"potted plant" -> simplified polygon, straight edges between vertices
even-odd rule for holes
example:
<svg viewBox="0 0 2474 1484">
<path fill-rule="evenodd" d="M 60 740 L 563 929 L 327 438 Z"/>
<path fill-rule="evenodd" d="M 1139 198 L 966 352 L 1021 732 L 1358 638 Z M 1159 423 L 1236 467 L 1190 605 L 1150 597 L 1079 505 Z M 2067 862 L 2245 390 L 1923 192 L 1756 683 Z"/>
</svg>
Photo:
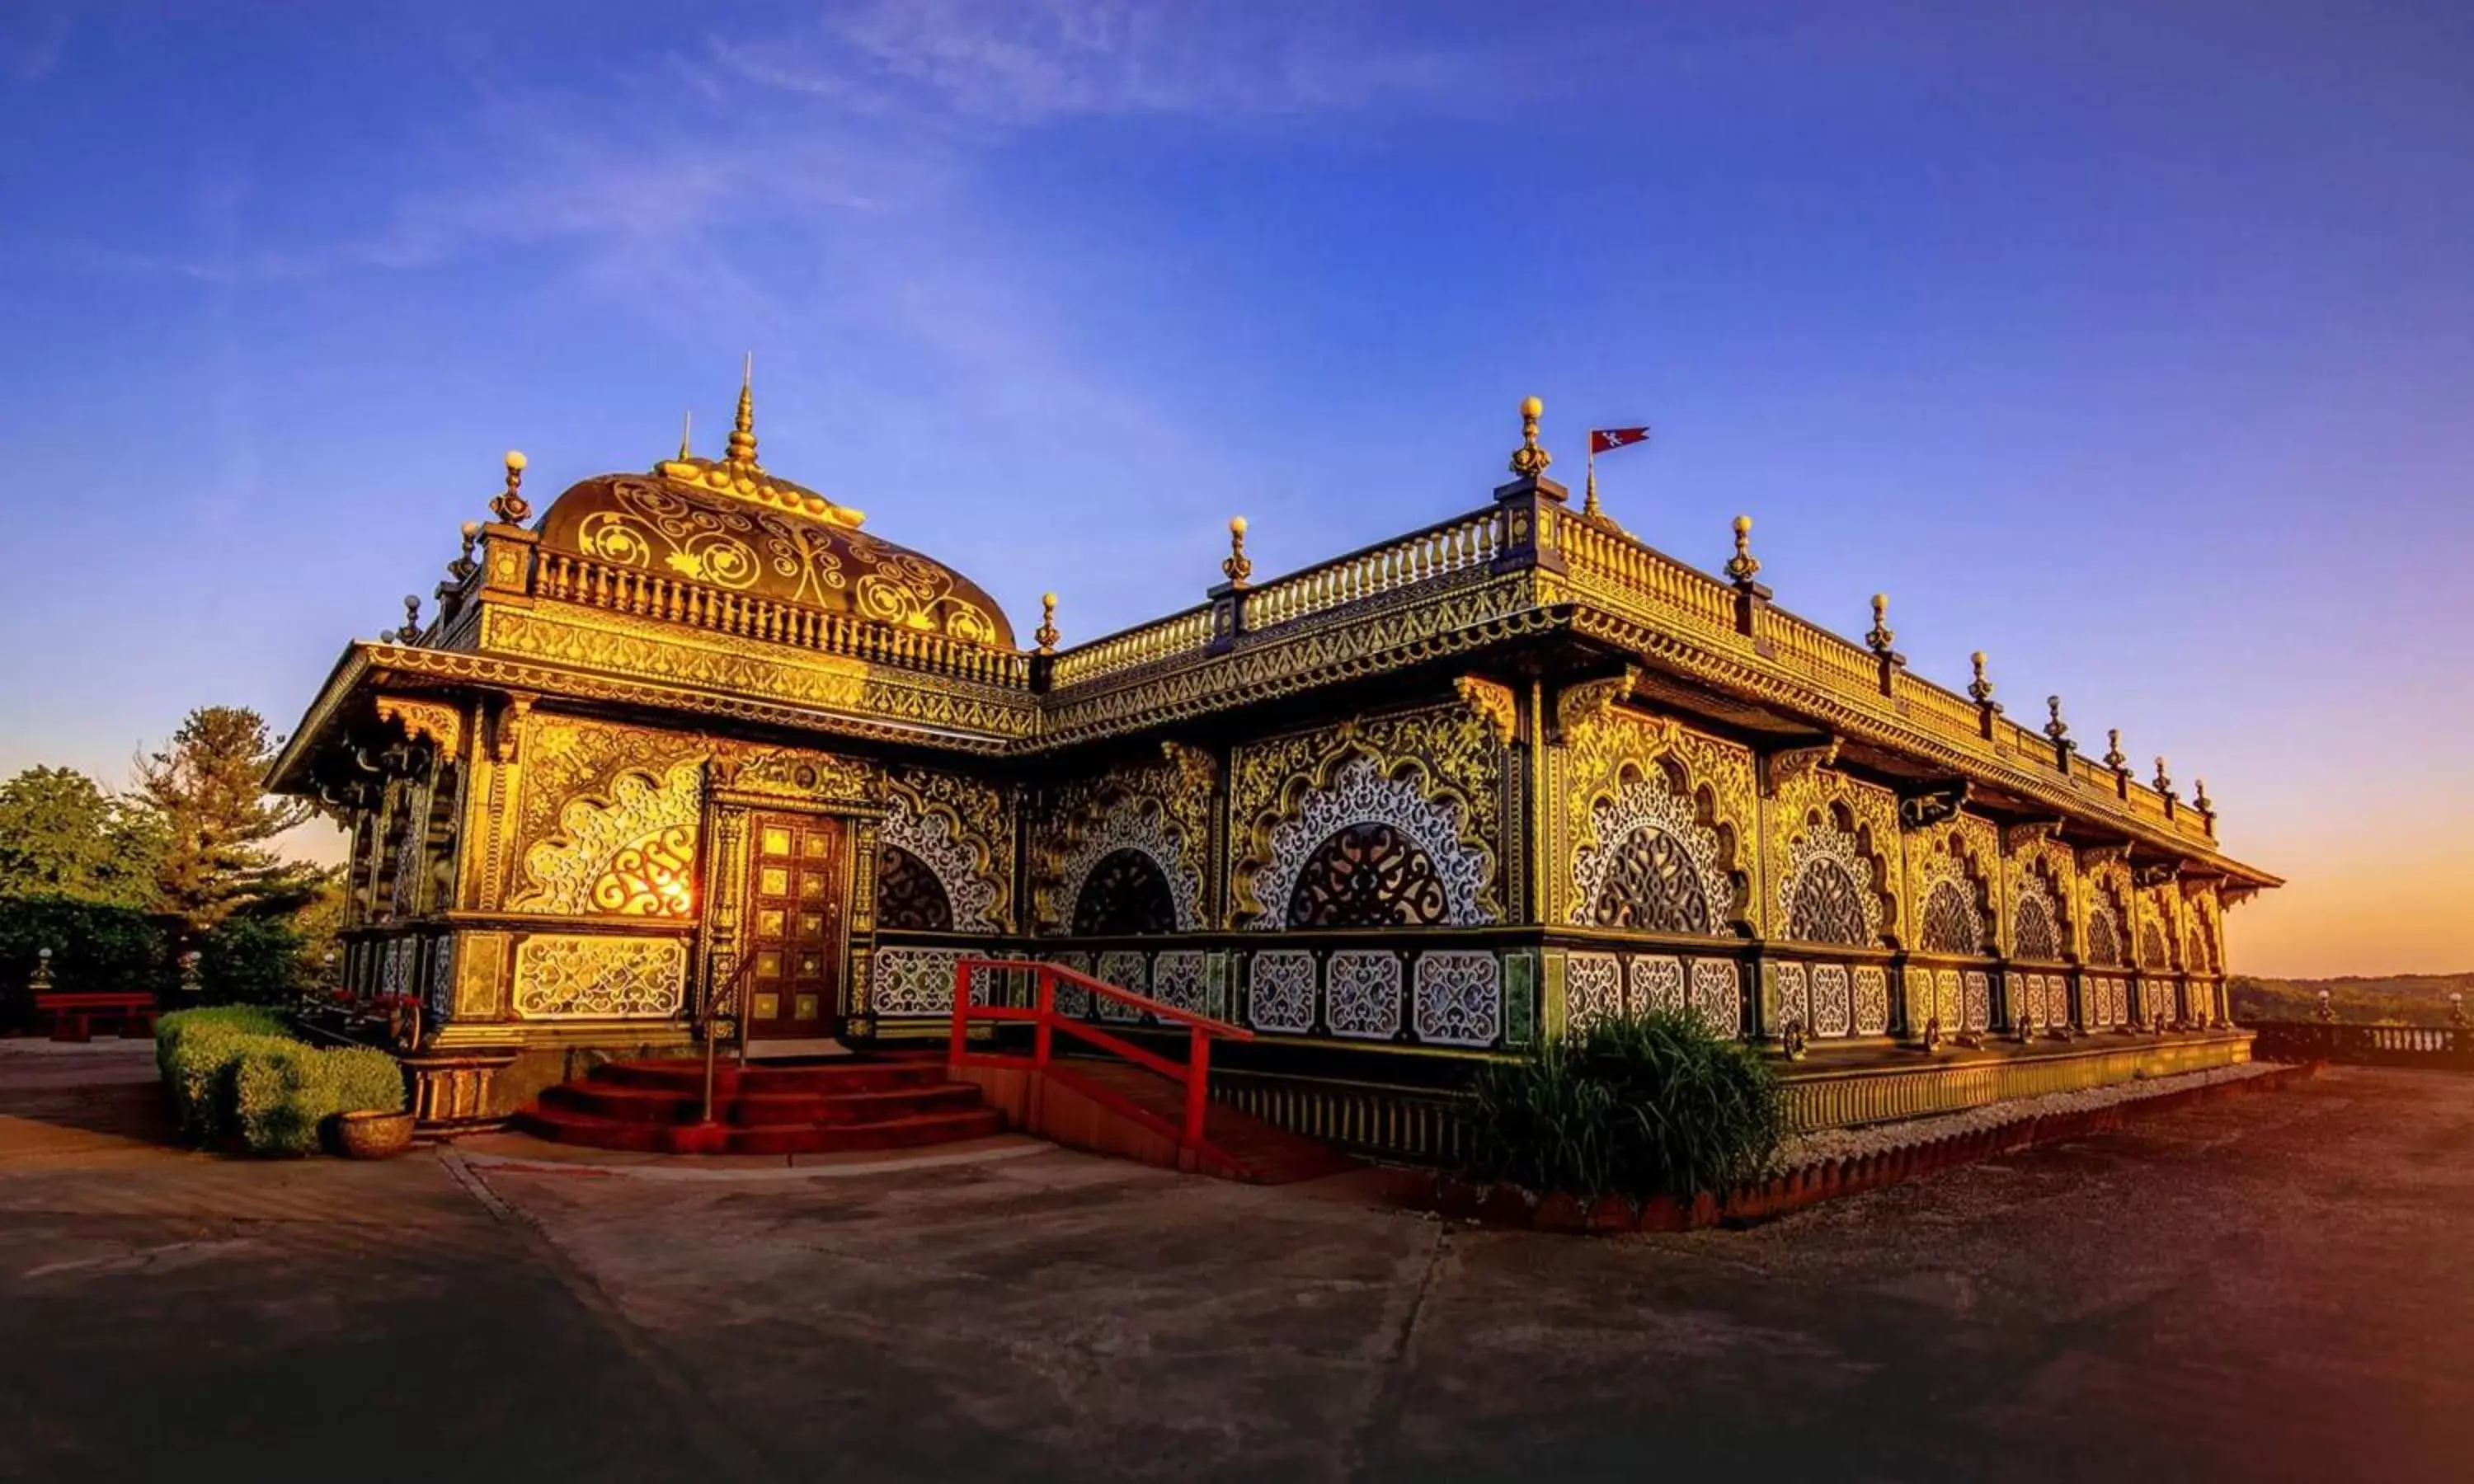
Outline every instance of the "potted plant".
<svg viewBox="0 0 2474 1484">
<path fill-rule="evenodd" d="M 410 1147 L 414 1131 L 414 1115 L 406 1110 L 401 1069 L 390 1055 L 368 1047 L 326 1051 L 336 1084 L 336 1140 L 343 1153 L 355 1159 L 383 1159 L 401 1154 Z"/>
</svg>

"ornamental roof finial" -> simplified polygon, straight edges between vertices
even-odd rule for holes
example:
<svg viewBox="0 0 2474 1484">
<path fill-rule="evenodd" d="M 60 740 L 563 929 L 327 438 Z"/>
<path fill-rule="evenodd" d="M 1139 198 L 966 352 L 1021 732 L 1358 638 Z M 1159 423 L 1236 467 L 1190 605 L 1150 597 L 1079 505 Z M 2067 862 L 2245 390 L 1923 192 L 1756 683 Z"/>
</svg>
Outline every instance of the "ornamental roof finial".
<svg viewBox="0 0 2474 1484">
<path fill-rule="evenodd" d="M 1895 639 L 1895 633 L 1886 625 L 1886 612 L 1889 599 L 1885 593 L 1878 592 L 1872 596 L 1873 627 L 1866 635 L 1867 645 L 1878 654 L 1888 653 Z"/>
<path fill-rule="evenodd" d="M 2155 757 L 2155 773 L 2153 780 L 2154 787 L 2159 794 L 2171 794 L 2173 789 L 2168 767 L 2168 760 L 2165 755 L 2160 754 Z"/>
<path fill-rule="evenodd" d="M 1739 586 L 1751 584 L 1760 569 L 1760 562 L 1752 555 L 1749 544 L 1749 534 L 1753 527 L 1752 516 L 1739 514 L 1733 521 L 1734 555 L 1724 566 L 1725 574 Z"/>
<path fill-rule="evenodd" d="M 521 494 L 521 483 L 527 462 L 522 452 L 511 450 L 504 457 L 505 481 L 503 490 L 490 504 L 490 512 L 501 523 L 520 526 L 530 517 L 530 507 Z"/>
<path fill-rule="evenodd" d="M 1995 687 L 1987 676 L 1987 657 L 1985 651 L 1977 650 L 1971 655 L 1973 679 L 1968 688 L 1968 695 L 1980 706 L 1989 704 L 1995 692 Z"/>
<path fill-rule="evenodd" d="M 1039 654 L 1052 654 L 1061 635 L 1055 623 L 1057 596 L 1054 591 L 1042 594 L 1042 622 L 1033 635 Z"/>
<path fill-rule="evenodd" d="M 2213 801 L 2209 798 L 2204 778 L 2195 779 L 2194 805 L 2203 813 L 2213 813 Z"/>
<path fill-rule="evenodd" d="M 2057 694 L 2048 698 L 2050 719 L 2043 731 L 2057 744 L 2067 739 L 2069 728 L 2062 714 L 2062 700 Z"/>
<path fill-rule="evenodd" d="M 683 415 L 682 435 L 677 459 L 683 463 L 691 457 L 692 411 L 691 407 Z"/>
<path fill-rule="evenodd" d="M 2100 760 L 2112 771 L 2118 774 L 2126 772 L 2127 756 L 2122 752 L 2120 728 L 2108 730 L 2108 752 Z"/>
<path fill-rule="evenodd" d="M 1535 478 L 1543 475 L 1551 461 L 1551 455 L 1539 443 L 1539 419 L 1542 412 L 1542 400 L 1533 395 L 1522 401 L 1519 408 L 1522 419 L 1522 445 L 1513 453 L 1509 466 L 1511 472 L 1525 478 Z"/>
<path fill-rule="evenodd" d="M 1230 554 L 1222 564 L 1222 569 L 1230 586 L 1241 589 L 1248 586 L 1253 565 L 1245 551 L 1245 538 L 1249 527 L 1245 516 L 1232 517 L 1228 524 L 1231 542 Z"/>
<path fill-rule="evenodd" d="M 739 398 L 733 432 L 729 435 L 727 460 L 729 464 L 750 467 L 757 467 L 757 443 L 753 425 L 752 376 L 752 352 L 748 352 L 743 366 L 742 386 Z"/>
</svg>

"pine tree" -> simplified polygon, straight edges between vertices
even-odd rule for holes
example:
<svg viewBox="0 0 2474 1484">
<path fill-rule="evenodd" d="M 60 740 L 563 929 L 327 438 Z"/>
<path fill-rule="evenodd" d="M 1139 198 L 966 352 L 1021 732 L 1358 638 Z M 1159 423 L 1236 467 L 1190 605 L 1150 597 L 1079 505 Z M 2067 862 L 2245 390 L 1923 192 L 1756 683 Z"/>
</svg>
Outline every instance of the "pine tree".
<svg viewBox="0 0 2474 1484">
<path fill-rule="evenodd" d="M 315 870 L 280 858 L 266 847 L 271 840 L 307 820 L 313 811 L 304 802 L 270 800 L 262 785 L 276 750 L 263 718 L 246 707 L 207 706 L 191 711 L 166 749 L 138 762 L 139 793 L 161 819 L 167 842 L 157 877 L 162 909 L 182 917 L 192 932 L 204 933 L 237 911 L 289 912 L 305 903 L 315 890 Z"/>
</svg>

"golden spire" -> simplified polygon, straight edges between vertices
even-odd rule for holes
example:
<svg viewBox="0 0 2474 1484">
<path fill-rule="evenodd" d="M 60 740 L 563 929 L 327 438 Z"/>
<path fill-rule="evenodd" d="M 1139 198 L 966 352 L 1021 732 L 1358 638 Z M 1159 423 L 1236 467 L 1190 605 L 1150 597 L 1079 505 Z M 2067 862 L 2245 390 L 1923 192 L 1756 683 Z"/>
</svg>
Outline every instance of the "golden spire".
<svg viewBox="0 0 2474 1484">
<path fill-rule="evenodd" d="M 752 376 L 752 351 L 746 357 L 743 367 L 742 385 L 738 403 L 734 427 L 728 441 L 727 463 L 751 468 L 759 467 L 757 461 L 757 444 L 753 427 Z"/>
<path fill-rule="evenodd" d="M 1750 585 L 1760 569 L 1760 562 L 1750 553 L 1749 535 L 1754 522 L 1749 515 L 1739 515 L 1733 521 L 1735 554 L 1724 566 L 1725 574 L 1738 586 Z"/>
<path fill-rule="evenodd" d="M 527 462 L 522 452 L 510 450 L 504 458 L 505 481 L 503 490 L 490 504 L 491 513 L 501 523 L 520 526 L 531 515 L 530 507 L 521 494 L 521 483 Z"/>
<path fill-rule="evenodd" d="M 1533 395 L 1524 399 L 1520 405 L 1523 443 L 1511 457 L 1509 467 L 1517 476 L 1533 478 L 1542 475 L 1551 463 L 1551 455 L 1539 443 L 1539 419 L 1542 412 L 1542 400 Z"/>
<path fill-rule="evenodd" d="M 692 422 L 684 430 L 678 457 L 656 464 L 654 472 L 676 483 L 736 497 L 839 527 L 856 528 L 863 524 L 864 513 L 838 503 L 815 491 L 770 473 L 758 463 L 752 397 L 752 353 L 745 360 L 734 424 L 722 459 L 694 457 L 687 441 Z"/>
<path fill-rule="evenodd" d="M 1583 515 L 1598 518 L 1601 515 L 1594 471 L 1594 456 L 1588 461 Z"/>
<path fill-rule="evenodd" d="M 1055 624 L 1057 596 L 1054 591 L 1042 594 L 1042 622 L 1033 635 L 1039 653 L 1046 654 L 1053 653 L 1060 635 Z"/>
<path fill-rule="evenodd" d="M 683 429 L 677 458 L 681 463 L 689 460 L 691 456 L 692 408 L 683 413 Z"/>
<path fill-rule="evenodd" d="M 1248 528 L 1247 519 L 1241 515 L 1232 518 L 1228 525 L 1231 540 L 1230 554 L 1222 564 L 1222 569 L 1231 586 L 1244 589 L 1248 585 L 1253 565 L 1245 553 L 1245 538 Z"/>
</svg>

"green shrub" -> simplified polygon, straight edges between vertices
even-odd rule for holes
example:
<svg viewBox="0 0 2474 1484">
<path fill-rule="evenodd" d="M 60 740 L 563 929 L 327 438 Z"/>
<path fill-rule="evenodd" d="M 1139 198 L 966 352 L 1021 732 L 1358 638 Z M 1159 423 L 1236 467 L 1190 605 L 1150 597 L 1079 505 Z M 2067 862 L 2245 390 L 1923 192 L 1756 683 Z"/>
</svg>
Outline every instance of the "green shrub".
<svg viewBox="0 0 2474 1484">
<path fill-rule="evenodd" d="M 0 1003 L 6 1003 L 11 1023 L 31 1024 L 31 1005 L 24 993 L 42 947 L 54 949 L 51 965 L 54 988 L 62 991 L 163 993 L 174 981 L 167 938 L 168 921 L 127 906 L 59 897 L 0 897 Z"/>
<path fill-rule="evenodd" d="M 183 1137 L 200 1144 L 218 1142 L 235 1134 L 220 1089 L 228 1070 L 253 1043 L 264 1041 L 290 1041 L 286 1024 L 274 1013 L 255 1007 L 237 1006 L 181 1011 L 159 1017 L 156 1030 L 158 1069 L 169 1091 Z"/>
<path fill-rule="evenodd" d="M 1714 1036 L 1698 1017 L 1678 1011 L 1606 1019 L 1545 1045 L 1526 1062 L 1490 1065 L 1477 1079 L 1470 1114 L 1473 1175 L 1485 1180 L 1509 1180 L 1540 1192 L 1561 1190 L 1590 1199 L 1610 1191 L 1639 1198 L 1664 1194 L 1686 1200 L 1699 1190 L 1719 1191 L 1761 1174 L 1786 1131 L 1783 1096 L 1775 1072 L 1753 1047 Z"/>
<path fill-rule="evenodd" d="M 158 1029 L 158 1065 L 172 1096 L 184 1137 L 201 1145 L 237 1140 L 254 1154 L 290 1154 L 315 1151 L 325 1120 L 337 1113 L 365 1110 L 400 1113 L 405 1104 L 401 1073 L 392 1056 L 371 1048 L 317 1049 L 290 1036 L 279 1017 L 255 1007 L 236 1006 L 182 1012 L 161 1017 Z"/>
<path fill-rule="evenodd" d="M 290 1002 L 308 982 L 302 957 L 304 936 L 288 919 L 241 912 L 215 925 L 200 943 L 200 988 L 212 1004 L 278 1004 Z"/>
</svg>

